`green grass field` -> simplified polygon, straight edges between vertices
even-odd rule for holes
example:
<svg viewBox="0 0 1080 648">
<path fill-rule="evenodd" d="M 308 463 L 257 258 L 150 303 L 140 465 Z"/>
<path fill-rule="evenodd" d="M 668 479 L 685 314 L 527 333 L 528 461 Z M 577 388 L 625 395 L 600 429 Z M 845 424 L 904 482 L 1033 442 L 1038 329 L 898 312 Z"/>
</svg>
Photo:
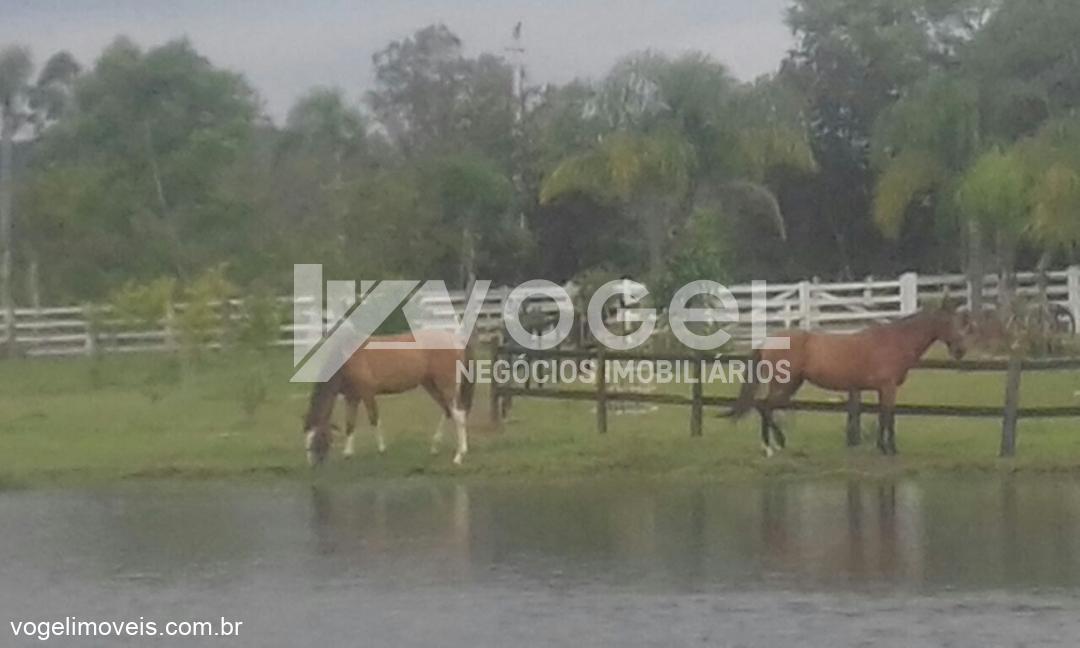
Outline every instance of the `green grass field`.
<svg viewBox="0 0 1080 648">
<path fill-rule="evenodd" d="M 473 414 L 471 452 L 462 468 L 451 465 L 451 433 L 442 456 L 430 457 L 427 446 L 440 413 L 422 391 L 380 400 L 390 450 L 381 457 L 365 424 L 358 429 L 357 456 L 348 462 L 340 457 L 340 444 L 317 478 L 347 480 L 404 478 L 422 475 L 517 479 L 578 477 L 609 473 L 662 479 L 743 479 L 766 475 L 886 476 L 915 472 L 974 471 L 1075 471 L 1080 475 L 1080 421 L 1021 421 L 1018 459 L 997 460 L 1000 421 L 904 417 L 898 419 L 899 458 L 878 457 L 870 442 L 853 451 L 844 448 L 843 414 L 785 414 L 782 421 L 789 438 L 789 452 L 767 461 L 760 454 L 756 419 L 749 418 L 737 426 L 706 411 L 704 438 L 689 439 L 689 408 L 664 407 L 649 413 L 609 416 L 609 435 L 597 435 L 592 404 L 518 398 L 501 433 L 488 427 L 486 390 L 480 389 Z M 219 354 L 188 370 L 163 356 L 108 357 L 95 363 L 87 359 L 21 360 L 0 363 L 0 484 L 7 487 L 94 483 L 143 478 L 311 479 L 301 447 L 300 418 L 306 406 L 308 386 L 289 384 L 290 362 L 285 352 L 258 358 Z M 1003 375 L 917 372 L 901 394 L 905 402 L 1000 405 L 1003 391 Z M 1024 375 L 1023 405 L 1071 405 L 1080 402 L 1080 373 L 1062 372 Z M 864 436 L 872 435 L 877 422 L 864 416 Z M 800 398 L 830 398 L 827 394 L 805 389 Z M 264 400 L 250 385 L 266 384 Z M 245 403 L 259 403 L 253 414 L 246 411 Z"/>
</svg>

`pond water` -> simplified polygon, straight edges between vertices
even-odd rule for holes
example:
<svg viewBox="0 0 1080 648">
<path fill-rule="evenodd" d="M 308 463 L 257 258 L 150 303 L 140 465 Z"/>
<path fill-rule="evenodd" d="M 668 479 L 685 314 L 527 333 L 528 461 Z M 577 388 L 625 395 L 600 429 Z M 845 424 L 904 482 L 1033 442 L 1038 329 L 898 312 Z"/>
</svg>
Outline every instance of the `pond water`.
<svg viewBox="0 0 1080 648">
<path fill-rule="evenodd" d="M 8 621 L 58 620 L 243 620 L 236 639 L 153 639 L 153 645 L 334 646 L 677 646 L 1074 646 L 1080 634 L 1080 481 L 1064 478 L 987 478 L 883 483 L 772 481 L 750 484 L 655 485 L 598 481 L 553 485 L 454 484 L 334 485 L 141 484 L 94 491 L 0 492 L 0 646 L 12 641 Z M 84 638 L 69 643 L 57 637 L 47 645 L 113 646 L 117 640 Z M 42 645 L 38 640 L 18 639 L 13 645 Z"/>
</svg>

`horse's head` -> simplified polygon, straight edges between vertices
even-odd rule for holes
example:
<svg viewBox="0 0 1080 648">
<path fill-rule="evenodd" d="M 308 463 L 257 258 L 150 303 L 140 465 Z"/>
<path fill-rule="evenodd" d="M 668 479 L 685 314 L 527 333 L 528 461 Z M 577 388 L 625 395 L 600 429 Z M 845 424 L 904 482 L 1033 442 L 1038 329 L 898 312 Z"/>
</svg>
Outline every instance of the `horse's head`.
<svg viewBox="0 0 1080 648">
<path fill-rule="evenodd" d="M 332 443 L 331 424 L 320 424 L 309 427 L 305 426 L 304 434 L 305 438 L 305 448 L 309 464 L 312 468 L 317 467 L 323 463 L 329 453 Z"/>
<path fill-rule="evenodd" d="M 308 461 L 313 468 L 322 464 L 329 453 L 332 443 L 332 429 L 331 416 L 334 403 L 341 383 L 332 378 L 330 381 L 316 384 L 313 389 L 308 410 L 304 416 L 302 429 Z"/>
<path fill-rule="evenodd" d="M 958 311 L 959 304 L 950 300 L 946 299 L 938 315 L 943 326 L 939 337 L 947 346 L 951 357 L 958 361 L 963 359 L 968 349 L 968 341 L 973 331 L 973 320 L 971 314 L 966 311 Z"/>
</svg>

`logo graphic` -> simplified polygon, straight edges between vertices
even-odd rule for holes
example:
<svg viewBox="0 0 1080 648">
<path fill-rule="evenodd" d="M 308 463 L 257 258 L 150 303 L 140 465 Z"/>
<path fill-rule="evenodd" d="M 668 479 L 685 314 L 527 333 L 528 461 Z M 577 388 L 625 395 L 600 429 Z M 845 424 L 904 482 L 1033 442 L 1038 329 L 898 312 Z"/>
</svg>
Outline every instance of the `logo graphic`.
<svg viewBox="0 0 1080 648">
<path fill-rule="evenodd" d="M 472 336 L 489 292 L 491 281 L 475 281 L 460 317 L 454 307 L 434 309 L 426 305 L 431 303 L 452 304 L 449 293 L 443 281 L 394 280 L 360 281 L 359 302 L 356 281 L 326 281 L 324 293 L 322 265 L 300 264 L 294 266 L 293 324 L 294 382 L 326 382 L 365 342 L 370 349 L 464 348 Z M 575 320 L 574 302 L 565 288 L 547 280 L 532 280 L 515 287 L 502 303 L 501 316 L 506 333 L 522 348 L 539 351 L 555 348 L 571 334 Z M 613 351 L 628 351 L 639 347 L 651 337 L 659 324 L 656 308 L 627 308 L 641 303 L 649 293 L 643 284 L 621 279 L 600 287 L 591 298 L 586 311 L 589 329 L 598 342 Z M 689 349 L 703 352 L 717 350 L 733 338 L 721 327 L 707 335 L 693 331 L 691 323 L 720 324 L 740 322 L 740 307 L 734 295 L 720 283 L 703 280 L 689 283 L 676 292 L 667 311 L 667 323 L 675 337 Z M 788 349 L 790 339 L 766 337 L 766 282 L 753 282 L 750 311 L 752 347 L 763 349 Z M 555 324 L 540 335 L 530 332 L 519 319 L 526 303 L 544 300 L 554 303 Z M 400 308 L 412 334 L 412 340 L 368 340 Z M 635 331 L 617 336 L 604 323 L 604 307 L 613 297 L 621 300 L 623 321 L 639 323 Z M 449 331 L 453 335 L 428 335 L 425 331 Z"/>
<path fill-rule="evenodd" d="M 413 341 L 372 341 L 367 347 L 373 349 L 445 348 L 463 348 L 470 338 L 490 285 L 489 281 L 476 281 L 467 303 L 463 316 L 459 318 L 455 312 L 436 313 L 426 312 L 421 298 L 434 295 L 450 300 L 444 282 L 438 281 L 388 280 L 377 282 L 362 281 L 360 285 L 361 302 L 357 303 L 356 281 L 327 281 L 324 300 L 322 266 L 317 264 L 298 264 L 294 266 L 293 329 L 294 366 L 298 367 L 291 382 L 325 382 L 361 347 L 400 306 L 414 337 Z M 417 332 L 430 329 L 453 331 L 455 336 L 424 336 Z"/>
</svg>

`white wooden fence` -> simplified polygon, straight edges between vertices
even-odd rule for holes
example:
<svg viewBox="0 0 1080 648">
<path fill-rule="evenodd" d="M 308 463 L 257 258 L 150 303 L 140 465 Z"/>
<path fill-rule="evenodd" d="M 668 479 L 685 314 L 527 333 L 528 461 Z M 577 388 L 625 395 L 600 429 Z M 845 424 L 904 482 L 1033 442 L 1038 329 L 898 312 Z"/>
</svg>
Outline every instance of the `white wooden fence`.
<svg viewBox="0 0 1080 648">
<path fill-rule="evenodd" d="M 796 283 L 768 284 L 764 292 L 764 309 L 770 331 L 782 328 L 824 329 L 840 331 L 856 330 L 872 323 L 886 321 L 914 313 L 928 300 L 939 300 L 946 295 L 970 300 L 970 292 L 965 275 L 922 276 L 908 272 L 896 279 L 840 283 L 805 281 Z M 150 330 L 93 331 L 91 318 L 82 306 L 33 309 L 17 309 L 15 315 L 16 340 L 20 348 L 29 356 L 65 356 L 91 354 L 97 345 L 102 352 L 160 351 L 176 347 L 173 332 L 166 322 Z M 1052 302 L 1068 309 L 1080 323 L 1080 265 L 1047 273 L 1047 295 Z M 477 322 L 480 332 L 501 329 L 503 305 L 510 292 L 509 288 L 490 290 Z M 464 311 L 464 293 L 450 293 L 449 298 L 423 297 L 423 304 L 435 319 Z M 753 286 L 741 285 L 728 288 L 738 300 L 742 322 L 735 332 L 737 337 L 746 337 L 752 305 Z M 319 336 L 315 325 L 286 323 L 281 326 L 276 345 L 290 346 L 295 330 L 307 335 Z M 1038 276 L 1034 273 L 1020 273 L 1017 278 L 1019 295 L 1038 295 Z M 986 276 L 983 291 L 988 302 L 995 301 L 998 289 L 996 276 Z M 555 306 L 549 301 L 539 301 L 534 306 L 542 312 L 554 312 Z M 0 312 L 0 336 L 6 337 L 8 323 Z"/>
</svg>

